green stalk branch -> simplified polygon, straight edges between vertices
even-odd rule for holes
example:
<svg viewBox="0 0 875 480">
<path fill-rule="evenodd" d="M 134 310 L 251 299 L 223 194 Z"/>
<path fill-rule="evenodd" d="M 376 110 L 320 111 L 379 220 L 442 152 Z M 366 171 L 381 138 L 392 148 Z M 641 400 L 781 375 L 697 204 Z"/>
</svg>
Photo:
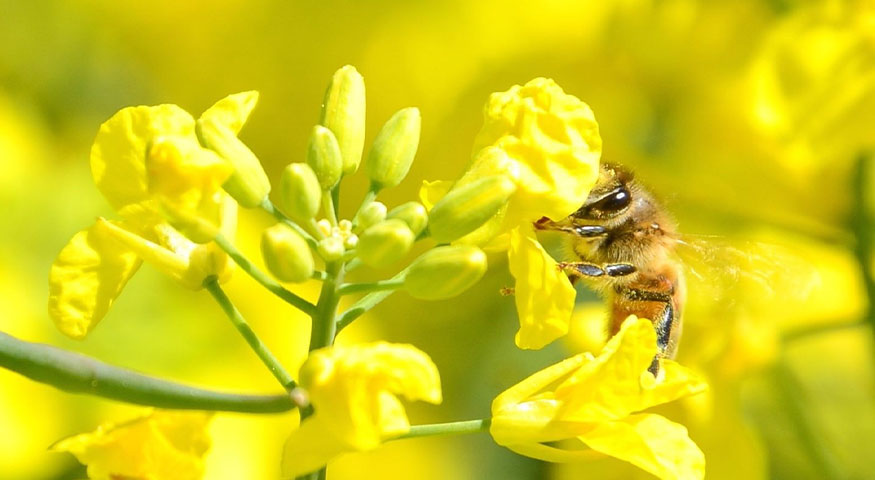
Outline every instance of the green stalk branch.
<svg viewBox="0 0 875 480">
<path fill-rule="evenodd" d="M 258 337 L 245 320 L 221 288 L 216 278 L 214 276 L 203 283 L 205 287 L 221 307 L 236 328 L 241 334 L 252 349 L 286 390 L 290 391 L 296 387 L 294 380 L 268 348 Z"/>
<path fill-rule="evenodd" d="M 338 333 L 356 319 L 390 296 L 396 290 L 386 290 L 382 291 L 377 291 L 367 294 L 356 302 L 347 310 L 338 317 L 336 324 L 336 330 Z M 382 282 L 393 282 L 402 281 L 407 272 L 406 268 L 390 279 Z"/>
<path fill-rule="evenodd" d="M 371 292 L 391 290 L 396 290 L 404 285 L 404 278 L 399 279 L 391 279 L 365 283 L 349 283 L 341 285 L 338 289 L 338 293 L 341 295 L 345 295 L 364 292 Z"/>
<path fill-rule="evenodd" d="M 467 434 L 478 433 L 488 431 L 491 423 L 491 419 L 478 419 L 476 420 L 462 421 L 445 423 L 417 425 L 411 426 L 409 432 L 391 440 L 397 440 L 428 436 Z"/>
<path fill-rule="evenodd" d="M 261 206 L 261 208 L 273 216 L 279 221 L 289 226 L 304 238 L 308 245 L 314 252 L 317 250 L 318 244 L 317 240 L 308 232 L 298 224 L 287 217 L 275 207 L 275 205 L 266 197 Z"/>
<path fill-rule="evenodd" d="M 316 310 L 316 306 L 288 290 L 265 273 L 260 270 L 251 262 L 229 241 L 220 234 L 214 240 L 236 263 L 254 279 L 268 290 L 280 298 L 308 315 L 312 315 Z"/>
<path fill-rule="evenodd" d="M 855 252 L 863 279 L 868 302 L 868 307 L 864 319 L 875 334 L 875 271 L 873 271 L 875 260 L 875 210 L 875 198 L 870 197 L 875 194 L 872 190 L 875 186 L 875 157 L 869 154 L 861 154 L 858 158 L 853 178 L 853 205 L 851 215 L 851 227 L 856 239 Z"/>
<path fill-rule="evenodd" d="M 297 408 L 290 395 L 242 395 L 208 390 L 147 376 L 133 371 L 103 363 L 95 359 L 47 345 L 22 341 L 0 331 L 0 367 L 16 372 L 34 381 L 50 385 L 67 392 L 93 395 L 129 403 L 169 409 L 188 409 L 253 413 L 278 413 Z"/>
</svg>

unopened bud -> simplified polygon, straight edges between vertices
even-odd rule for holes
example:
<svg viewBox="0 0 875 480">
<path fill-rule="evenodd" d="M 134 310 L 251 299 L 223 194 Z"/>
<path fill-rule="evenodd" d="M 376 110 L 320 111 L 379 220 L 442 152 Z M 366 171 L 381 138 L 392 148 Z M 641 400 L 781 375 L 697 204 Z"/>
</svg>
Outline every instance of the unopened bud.
<svg viewBox="0 0 875 480">
<path fill-rule="evenodd" d="M 515 191 L 516 185 L 505 175 L 493 175 L 476 180 L 459 188 L 454 188 L 438 201 L 432 209 L 429 216 L 429 231 L 432 237 L 439 243 L 447 243 L 455 240 L 473 231 L 482 225 L 497 213 Z"/>
<path fill-rule="evenodd" d="M 387 214 L 387 207 L 382 202 L 374 201 L 364 207 L 356 216 L 355 221 L 359 231 L 364 230 L 384 220 Z"/>
<path fill-rule="evenodd" d="M 269 193 L 271 186 L 268 178 L 255 154 L 241 141 L 237 137 L 233 131 L 211 118 L 200 118 L 196 124 L 196 129 L 199 140 L 203 146 L 212 150 L 230 162 L 234 167 L 234 172 L 222 186 L 242 207 L 252 208 L 260 205 Z"/>
<path fill-rule="evenodd" d="M 366 165 L 368 175 L 374 185 L 381 189 L 398 185 L 407 175 L 418 148 L 421 124 L 421 118 L 419 109 L 412 107 L 403 109 L 395 113 L 386 123 L 380 131 L 374 141 Z"/>
<path fill-rule="evenodd" d="M 299 222 L 305 222 L 315 217 L 318 212 L 321 203 L 322 191 L 317 176 L 309 165 L 302 163 L 293 163 L 286 166 L 282 173 L 280 185 L 280 209 L 293 219 Z"/>
<path fill-rule="evenodd" d="M 355 234 L 350 233 L 344 240 L 344 247 L 347 249 L 351 249 L 355 248 L 358 244 L 359 239 L 357 235 Z"/>
<path fill-rule="evenodd" d="M 338 143 L 342 157 L 342 174 L 349 174 L 356 171 L 360 163 L 364 144 L 365 132 L 365 87 L 363 78 L 354 67 L 347 65 L 336 71 L 333 76 L 325 95 L 320 123 L 332 131 Z"/>
<path fill-rule="evenodd" d="M 314 269 L 314 260 L 311 252 L 305 240 L 296 232 L 285 224 L 278 223 L 263 232 L 261 242 L 262 253 L 266 265 L 270 272 L 278 279 L 285 282 L 303 282 L 312 276 Z"/>
<path fill-rule="evenodd" d="M 391 265 L 401 259 L 409 250 L 414 242 L 415 236 L 403 220 L 391 219 L 379 223 L 370 227 L 360 236 L 357 247 L 358 256 L 367 265 L 374 267 L 383 267 Z"/>
<path fill-rule="evenodd" d="M 411 201 L 398 206 L 389 211 L 386 218 L 396 218 L 404 221 L 415 235 L 419 235 L 425 228 L 428 222 L 428 213 L 423 205 L 415 201 Z"/>
<path fill-rule="evenodd" d="M 326 191 L 331 190 L 340 180 L 342 173 L 343 160 L 338 142 L 331 130 L 321 125 L 316 125 L 313 129 L 309 140 L 307 158 L 307 163 L 313 170 L 318 178 L 321 188 Z"/>
<path fill-rule="evenodd" d="M 434 300 L 450 298 L 460 294 L 472 286 L 482 278 L 487 268 L 487 261 L 485 253 L 477 247 L 462 245 L 436 247 L 428 251 L 413 261 L 408 270 L 405 280 L 404 287 L 410 295 L 416 298 L 427 300 Z"/>
<path fill-rule="evenodd" d="M 318 243 L 317 250 L 319 254 L 325 262 L 330 262 L 338 260 L 342 257 L 345 251 L 343 239 L 337 236 L 330 236 L 323 239 Z"/>
</svg>

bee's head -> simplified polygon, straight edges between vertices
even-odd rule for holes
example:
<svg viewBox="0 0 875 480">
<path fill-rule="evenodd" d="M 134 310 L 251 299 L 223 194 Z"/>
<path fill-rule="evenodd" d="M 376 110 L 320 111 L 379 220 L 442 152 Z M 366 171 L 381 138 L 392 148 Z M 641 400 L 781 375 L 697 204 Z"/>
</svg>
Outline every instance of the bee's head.
<svg viewBox="0 0 875 480">
<path fill-rule="evenodd" d="M 601 164 L 600 173 L 595 185 L 582 206 L 568 217 L 559 221 L 554 221 L 545 217 L 534 224 L 536 228 L 544 230 L 557 230 L 585 237 L 597 236 L 605 232 L 605 228 L 612 224 L 611 220 L 622 215 L 627 212 L 632 204 L 633 196 L 633 190 L 631 184 L 633 180 L 632 173 L 615 164 Z"/>
</svg>

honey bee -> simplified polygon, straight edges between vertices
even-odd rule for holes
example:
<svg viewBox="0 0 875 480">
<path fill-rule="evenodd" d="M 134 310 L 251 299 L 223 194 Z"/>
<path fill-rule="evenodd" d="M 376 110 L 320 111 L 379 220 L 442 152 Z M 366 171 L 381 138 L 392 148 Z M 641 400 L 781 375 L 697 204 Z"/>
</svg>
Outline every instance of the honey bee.
<svg viewBox="0 0 875 480">
<path fill-rule="evenodd" d="M 674 358 L 682 330 L 682 313 L 686 292 L 683 271 L 673 252 L 679 241 L 675 223 L 653 196 L 635 180 L 631 172 L 617 165 L 602 164 L 597 182 L 582 206 L 568 217 L 560 221 L 553 221 L 545 217 L 535 223 L 537 229 L 558 231 L 568 234 L 568 245 L 578 261 L 560 263 L 560 267 L 567 273 L 572 282 L 582 279 L 604 295 L 611 303 L 609 332 L 612 336 L 619 331 L 622 322 L 631 314 L 652 320 L 656 334 L 658 352 L 649 369 L 655 376 L 659 371 L 659 358 Z"/>
</svg>

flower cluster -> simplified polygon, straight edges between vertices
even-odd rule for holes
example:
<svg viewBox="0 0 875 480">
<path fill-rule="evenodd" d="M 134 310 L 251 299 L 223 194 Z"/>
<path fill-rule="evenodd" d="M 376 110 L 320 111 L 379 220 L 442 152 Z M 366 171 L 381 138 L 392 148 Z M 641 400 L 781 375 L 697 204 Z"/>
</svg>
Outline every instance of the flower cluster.
<svg viewBox="0 0 875 480">
<path fill-rule="evenodd" d="M 190 288 L 208 290 L 300 409 L 301 425 L 288 437 L 283 456 L 283 475 L 289 478 L 317 472 L 340 453 L 369 450 L 412 429 L 399 397 L 440 404 L 442 395 L 438 370 L 427 354 L 410 345 L 378 343 L 334 346 L 337 332 L 398 289 L 425 301 L 457 296 L 478 282 L 487 270 L 486 250 L 507 252 L 521 327 L 515 339 L 520 348 L 538 349 L 567 333 L 576 290 L 537 240 L 532 223 L 545 216 L 559 221 L 579 208 L 597 178 L 601 146 L 597 122 L 588 106 L 546 78 L 491 95 L 469 169 L 455 182 L 426 182 L 419 202 L 411 201 L 389 208 L 376 197 L 404 180 L 418 150 L 421 122 L 418 109 L 406 107 L 393 114 L 376 136 L 363 166 L 371 187 L 352 218 L 340 218 L 336 204 L 342 180 L 358 170 L 364 147 L 365 90 L 362 76 L 351 66 L 336 71 L 326 94 L 321 119 L 311 132 L 305 162 L 291 163 L 282 170 L 276 204 L 270 200 L 271 184 L 256 155 L 237 136 L 257 102 L 257 92 L 242 92 L 218 101 L 196 120 L 176 105 L 125 108 L 101 126 L 91 154 L 93 181 L 122 219 L 99 221 L 73 238 L 56 259 L 50 275 L 50 313 L 62 332 L 82 339 L 106 313 L 126 282 L 144 260 Z M 623 459 L 664 478 L 700 478 L 705 459 L 682 427 L 657 415 L 632 413 L 703 390 L 704 385 L 684 368 L 664 359 L 659 379 L 646 371 L 657 350 L 651 322 L 631 317 L 598 358 L 582 353 L 534 375 L 494 399 L 490 432 L 497 443 L 522 454 L 550 461 L 574 460 L 584 453 L 552 447 L 551 442 L 575 438 L 595 451 Z M 91 478 L 168 478 L 166 468 L 180 468 L 175 478 L 198 478 L 208 443 L 204 434 L 208 415 L 158 412 L 141 419 L 60 442 L 54 449 L 71 452 L 88 465 Z M 230 276 L 232 261 L 271 292 L 312 317 L 310 352 L 296 377 L 286 372 L 219 287 Z M 270 213 L 277 221 L 261 233 L 261 254 L 270 275 L 262 272 L 233 245 L 238 206 Z M 360 267 L 384 268 L 405 265 L 392 278 L 351 284 L 346 277 Z M 283 286 L 313 279 L 323 282 L 318 299 L 312 303 Z M 345 311 L 339 312 L 342 296 L 366 293 Z M 433 242 L 415 259 L 410 255 L 415 243 Z"/>
</svg>

